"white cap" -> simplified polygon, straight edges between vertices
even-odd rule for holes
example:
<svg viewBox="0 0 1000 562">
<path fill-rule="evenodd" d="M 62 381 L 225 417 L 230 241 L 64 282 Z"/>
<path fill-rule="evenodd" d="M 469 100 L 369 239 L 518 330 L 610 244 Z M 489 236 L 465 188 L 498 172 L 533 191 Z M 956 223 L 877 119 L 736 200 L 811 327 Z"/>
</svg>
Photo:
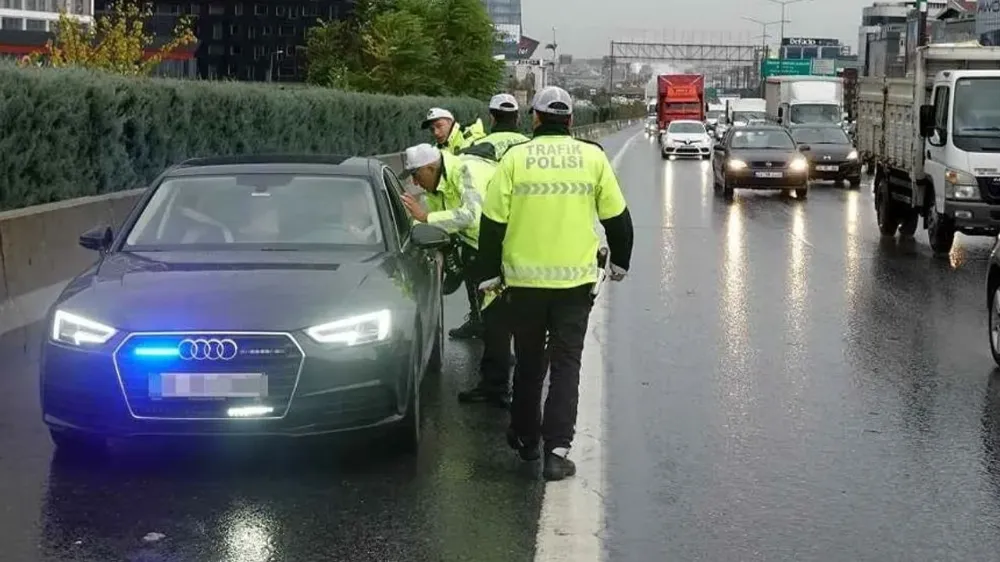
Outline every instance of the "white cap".
<svg viewBox="0 0 1000 562">
<path fill-rule="evenodd" d="M 442 119 L 449 119 L 454 121 L 455 119 L 452 113 L 445 109 L 435 107 L 429 110 L 421 126 L 423 129 L 427 129 L 435 121 Z"/>
<path fill-rule="evenodd" d="M 533 111 L 555 115 L 571 115 L 573 110 L 573 103 L 572 98 L 566 90 L 555 86 L 549 86 L 539 91 L 534 97 L 532 101 L 532 107 Z"/>
<path fill-rule="evenodd" d="M 519 108 L 516 98 L 510 94 L 504 93 L 493 96 L 490 101 L 488 108 L 491 110 L 506 112 L 517 112 Z"/>
<path fill-rule="evenodd" d="M 418 169 L 437 162 L 441 159 L 441 151 L 437 148 L 429 144 L 424 143 L 407 148 L 404 153 L 403 161 L 405 170 L 404 175 L 411 175 Z"/>
</svg>

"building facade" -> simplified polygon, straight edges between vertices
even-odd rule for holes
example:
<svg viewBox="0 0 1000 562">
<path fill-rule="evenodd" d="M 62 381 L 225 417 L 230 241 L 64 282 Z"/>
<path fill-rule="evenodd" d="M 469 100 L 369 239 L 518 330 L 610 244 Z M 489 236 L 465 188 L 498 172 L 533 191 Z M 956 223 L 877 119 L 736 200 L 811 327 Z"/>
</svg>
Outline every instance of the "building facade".
<svg viewBox="0 0 1000 562">
<path fill-rule="evenodd" d="M 87 24 L 93 23 L 93 0 L 0 0 L 0 58 L 18 58 L 39 50 L 48 40 L 54 23 L 58 21 L 60 11 L 65 11 Z"/>
<path fill-rule="evenodd" d="M 875 2 L 870 6 L 863 8 L 857 50 L 859 67 L 863 69 L 866 68 L 868 55 L 868 44 L 872 41 L 886 41 L 886 36 L 883 28 L 894 30 L 901 26 L 905 28 L 909 12 L 916 9 L 918 2 L 914 0 L 909 1 Z M 946 7 L 949 2 L 939 1 L 927 1 L 930 17 Z"/>
<path fill-rule="evenodd" d="M 507 59 L 520 59 L 518 47 L 522 33 L 522 21 L 521 0 L 483 0 L 489 15 L 500 36 L 500 41 L 495 51 L 495 55 L 502 55 Z"/>
</svg>

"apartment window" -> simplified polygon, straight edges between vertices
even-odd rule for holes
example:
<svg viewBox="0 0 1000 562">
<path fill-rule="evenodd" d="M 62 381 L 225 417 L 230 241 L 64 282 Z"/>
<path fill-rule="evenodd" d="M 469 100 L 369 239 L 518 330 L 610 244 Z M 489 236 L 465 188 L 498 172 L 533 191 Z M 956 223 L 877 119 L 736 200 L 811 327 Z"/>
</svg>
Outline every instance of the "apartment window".
<svg viewBox="0 0 1000 562">
<path fill-rule="evenodd" d="M 221 40 L 223 37 L 223 25 L 220 23 L 216 23 L 213 27 L 213 40 Z"/>
<path fill-rule="evenodd" d="M 283 25 L 279 27 L 279 36 L 291 36 L 295 35 L 295 27 L 291 25 Z"/>
<path fill-rule="evenodd" d="M 208 48 L 208 54 L 212 56 L 219 56 L 224 55 L 225 51 L 224 47 L 220 44 L 211 44 Z"/>
<path fill-rule="evenodd" d="M 234 15 L 238 16 L 242 16 L 243 14 L 243 5 L 242 3 L 238 3 L 234 5 Z"/>
<path fill-rule="evenodd" d="M 209 15 L 225 15 L 225 6 L 222 4 L 214 3 L 209 5 Z"/>
<path fill-rule="evenodd" d="M 24 9 L 28 11 L 40 11 L 40 0 L 25 0 L 24 5 Z"/>
<path fill-rule="evenodd" d="M 208 65 L 207 70 L 207 79 L 214 79 L 218 77 L 218 69 L 216 65 Z"/>
<path fill-rule="evenodd" d="M 244 69 L 244 75 L 245 79 L 250 80 L 254 80 L 255 76 L 255 69 L 253 66 L 249 66 Z"/>
<path fill-rule="evenodd" d="M 266 5 L 259 4 L 255 4 L 255 15 L 266 15 L 268 14 L 267 7 Z"/>
<path fill-rule="evenodd" d="M 318 15 L 317 6 L 313 5 L 306 5 L 302 7 L 302 17 L 312 17 Z"/>
<path fill-rule="evenodd" d="M 226 76 L 229 77 L 233 77 L 236 73 L 236 69 L 235 65 L 231 64 L 227 64 L 227 71 Z"/>
<path fill-rule="evenodd" d="M 288 56 L 294 56 L 295 54 L 295 45 L 291 44 L 288 44 L 284 50 L 284 53 Z"/>
<path fill-rule="evenodd" d="M 201 13 L 201 5 L 199 4 L 193 3 L 189 5 L 189 14 L 194 15 L 200 15 Z"/>
<path fill-rule="evenodd" d="M 27 19 L 25 21 L 25 29 L 28 31 L 47 31 L 47 23 L 45 20 Z"/>
<path fill-rule="evenodd" d="M 255 45 L 253 51 L 254 58 L 257 59 L 263 58 L 265 55 L 265 47 L 262 45 Z"/>
<path fill-rule="evenodd" d="M 247 36 L 249 39 L 253 39 L 257 37 L 258 35 L 258 30 L 259 29 L 254 26 L 249 26 L 247 29 Z"/>
<path fill-rule="evenodd" d="M 262 35 L 265 36 L 269 36 L 273 34 L 273 29 L 271 26 L 267 25 L 262 27 Z"/>
<path fill-rule="evenodd" d="M 230 47 L 230 54 L 233 55 L 240 55 L 242 51 L 240 45 L 233 45 L 231 46 Z"/>
<path fill-rule="evenodd" d="M 286 6 L 282 6 L 280 5 L 275 7 L 275 16 L 279 17 L 283 17 L 286 16 Z"/>
<path fill-rule="evenodd" d="M 23 30 L 23 19 L 19 18 L 5 18 L 0 19 L 0 27 L 5 30 Z"/>
<path fill-rule="evenodd" d="M 0 8 L 14 9 L 21 10 L 23 5 L 22 0 L 0 0 Z"/>
<path fill-rule="evenodd" d="M 231 26 L 230 24 L 230 34 L 234 36 L 239 35 L 240 31 L 240 27 L 236 24 L 232 24 Z"/>
</svg>

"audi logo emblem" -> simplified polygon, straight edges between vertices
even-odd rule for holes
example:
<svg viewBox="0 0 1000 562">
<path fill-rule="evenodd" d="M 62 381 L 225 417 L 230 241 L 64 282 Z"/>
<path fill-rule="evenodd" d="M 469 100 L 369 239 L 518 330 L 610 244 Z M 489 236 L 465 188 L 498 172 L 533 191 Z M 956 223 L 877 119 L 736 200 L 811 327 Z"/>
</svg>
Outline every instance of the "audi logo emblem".
<svg viewBox="0 0 1000 562">
<path fill-rule="evenodd" d="M 203 339 L 201 338 L 195 339 L 188 338 L 181 341 L 178 347 L 178 352 L 179 356 L 182 360 L 209 361 L 228 361 L 234 359 L 238 353 L 238 345 L 231 339 Z"/>
</svg>

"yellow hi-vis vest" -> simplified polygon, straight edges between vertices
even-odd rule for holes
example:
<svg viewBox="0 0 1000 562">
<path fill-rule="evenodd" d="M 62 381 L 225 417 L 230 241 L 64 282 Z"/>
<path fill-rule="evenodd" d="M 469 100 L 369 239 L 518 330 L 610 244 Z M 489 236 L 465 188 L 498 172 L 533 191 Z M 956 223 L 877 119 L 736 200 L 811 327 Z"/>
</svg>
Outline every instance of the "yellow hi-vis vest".
<svg viewBox="0 0 1000 562">
<path fill-rule="evenodd" d="M 616 217 L 625 211 L 626 203 L 611 164 L 600 146 L 566 136 L 537 136 L 529 142 L 511 147 L 501 162 L 488 188 L 483 213 L 489 219 L 506 225 L 502 256 L 503 275 L 506 286 L 562 289 L 594 283 L 598 278 L 597 254 L 599 241 L 594 222 Z"/>
<path fill-rule="evenodd" d="M 444 168 L 436 192 L 427 192 L 425 198 L 428 209 L 427 222 L 451 233 L 457 233 L 464 243 L 478 249 L 479 225 L 485 190 L 494 172 L 496 164 L 484 159 L 473 156 L 458 157 L 446 152 L 442 152 L 443 164 Z"/>
<path fill-rule="evenodd" d="M 526 142 L 531 139 L 520 133 L 511 131 L 500 131 L 491 133 L 473 143 L 473 145 L 480 144 L 490 144 L 494 147 L 496 158 L 501 159 L 510 147 L 514 145 Z"/>
<path fill-rule="evenodd" d="M 438 148 L 454 155 L 463 149 L 486 136 L 485 128 L 481 119 L 477 119 L 477 121 L 468 127 L 463 128 L 456 121 L 453 126 L 450 135 L 444 144 L 438 146 Z"/>
</svg>

